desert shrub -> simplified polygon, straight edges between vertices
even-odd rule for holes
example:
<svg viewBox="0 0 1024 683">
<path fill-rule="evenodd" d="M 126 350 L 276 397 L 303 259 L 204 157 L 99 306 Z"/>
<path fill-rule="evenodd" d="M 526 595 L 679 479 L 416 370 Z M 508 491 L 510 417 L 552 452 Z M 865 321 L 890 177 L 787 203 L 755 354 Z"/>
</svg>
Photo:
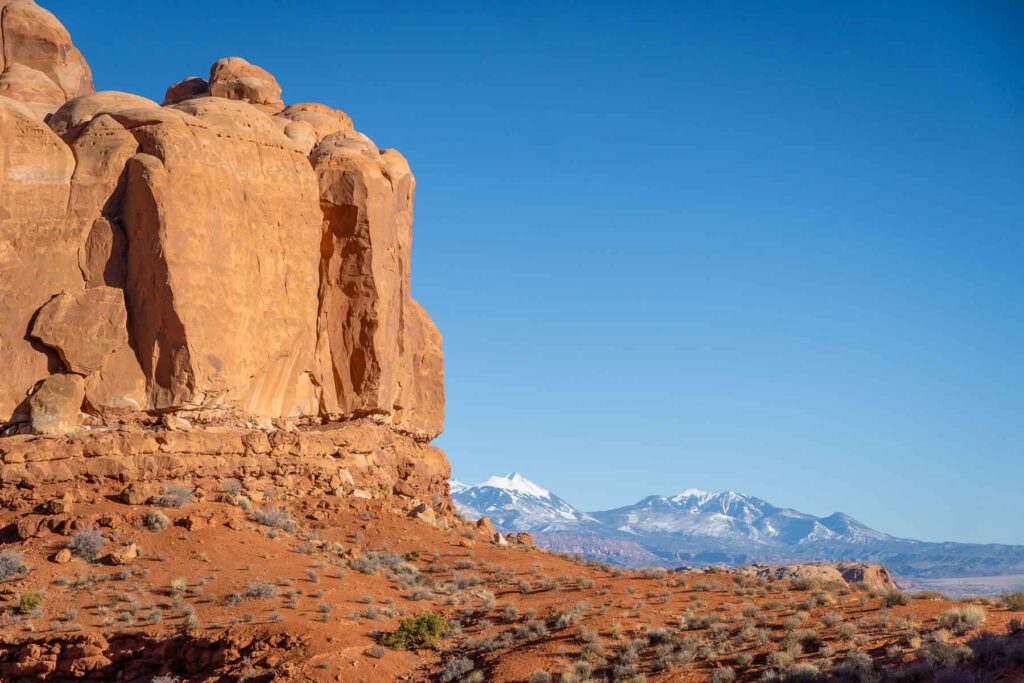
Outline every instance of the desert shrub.
<svg viewBox="0 0 1024 683">
<path fill-rule="evenodd" d="M 831 611 L 826 613 L 821 617 L 821 621 L 826 627 L 833 628 L 842 623 L 844 618 L 842 613 Z"/>
<path fill-rule="evenodd" d="M 939 622 L 945 627 L 960 635 L 967 633 L 981 626 L 986 621 L 986 612 L 982 607 L 975 605 L 965 605 L 967 606 L 951 608 L 944 613 L 939 617 Z"/>
<path fill-rule="evenodd" d="M 66 546 L 71 552 L 89 562 L 93 562 L 97 560 L 101 551 L 106 544 L 106 540 L 101 532 L 94 528 L 90 527 L 76 533 L 67 541 Z"/>
<path fill-rule="evenodd" d="M 535 671 L 530 675 L 528 679 L 528 683 L 552 683 L 552 677 L 550 673 L 543 671 Z"/>
<path fill-rule="evenodd" d="M 791 590 L 798 591 L 816 590 L 820 586 L 820 582 L 814 578 L 802 577 L 798 577 L 790 580 L 790 586 Z"/>
<path fill-rule="evenodd" d="M 1020 618 L 1014 617 L 1009 620 L 1007 626 L 1007 632 L 1011 635 L 1016 635 L 1024 633 L 1024 622 Z"/>
<path fill-rule="evenodd" d="M 441 683 L 451 683 L 460 680 L 468 673 L 474 670 L 475 666 L 474 662 L 470 659 L 466 657 L 460 657 L 458 658 L 450 659 L 445 663 L 440 676 Z"/>
<path fill-rule="evenodd" d="M 951 666 L 965 662 L 970 659 L 973 654 L 970 648 L 962 644 L 947 640 L 935 639 L 925 644 L 922 654 L 925 659 L 939 666 Z"/>
<path fill-rule="evenodd" d="M 414 567 L 406 562 L 402 556 L 386 551 L 367 551 L 349 562 L 349 567 L 354 570 L 369 575 L 377 574 L 382 570 L 397 571 L 403 573 L 411 573 L 416 571 Z"/>
<path fill-rule="evenodd" d="M 842 623 L 837 629 L 837 634 L 841 640 L 846 640 L 844 641 L 852 640 L 857 634 L 857 627 L 851 623 Z"/>
<path fill-rule="evenodd" d="M 280 529 L 290 533 L 294 531 L 295 527 L 295 523 L 288 511 L 282 508 L 270 506 L 256 510 L 252 513 L 254 521 L 261 525 Z"/>
<path fill-rule="evenodd" d="M 223 492 L 233 496 L 241 492 L 242 488 L 241 481 L 235 478 L 225 478 L 221 483 Z"/>
<path fill-rule="evenodd" d="M 168 484 L 163 487 L 161 494 L 153 497 L 151 503 L 160 507 L 175 508 L 182 507 L 193 500 L 194 494 L 192 489 L 186 486 L 178 484 Z"/>
<path fill-rule="evenodd" d="M 577 623 L 582 616 L 590 607 L 588 603 L 584 602 L 579 602 L 573 606 L 562 611 L 555 619 L 555 627 L 561 629 L 566 628 Z"/>
<path fill-rule="evenodd" d="M 428 648 L 436 648 L 440 638 L 448 632 L 449 626 L 447 621 L 442 615 L 435 613 L 425 613 L 412 618 L 402 619 L 396 631 L 381 634 L 379 638 L 381 644 L 398 650 Z"/>
<path fill-rule="evenodd" d="M 771 652 L 767 654 L 767 663 L 769 667 L 782 670 L 786 670 L 792 666 L 794 662 L 794 656 L 790 652 L 783 650 Z"/>
<path fill-rule="evenodd" d="M 749 667 L 753 664 L 754 658 L 752 654 L 747 652 L 740 652 L 735 655 L 734 662 L 737 666 L 744 669 Z"/>
<path fill-rule="evenodd" d="M 787 672 L 784 680 L 787 683 L 816 683 L 825 679 L 824 678 L 819 668 L 809 663 L 804 662 L 796 664 Z"/>
<path fill-rule="evenodd" d="M 1012 611 L 1024 611 L 1024 592 L 1016 592 L 1003 596 L 1002 601 L 1006 608 Z"/>
<path fill-rule="evenodd" d="M 715 668 L 712 673 L 709 679 L 710 683 L 733 683 L 736 679 L 736 674 L 733 669 L 726 667 Z"/>
<path fill-rule="evenodd" d="M 178 677 L 167 674 L 154 677 L 151 679 L 151 683 L 180 683 L 181 679 Z"/>
<path fill-rule="evenodd" d="M 273 584 L 266 582 L 255 581 L 250 583 L 247 588 L 242 597 L 248 599 L 264 599 L 276 597 L 277 591 Z"/>
<path fill-rule="evenodd" d="M 900 606 L 908 604 L 908 599 L 905 594 L 898 590 L 890 590 L 881 595 L 880 600 L 881 607 L 888 608 L 895 606 Z"/>
<path fill-rule="evenodd" d="M 35 614 L 40 610 L 43 602 L 43 594 L 36 592 L 30 592 L 18 596 L 18 605 L 17 609 L 20 614 Z"/>
<path fill-rule="evenodd" d="M 170 519 L 162 512 L 158 510 L 156 511 L 149 511 L 144 515 L 143 522 L 146 528 L 152 532 L 158 532 L 167 528 L 170 524 Z"/>
<path fill-rule="evenodd" d="M 21 553 L 8 549 L 0 550 L 0 581 L 6 581 L 21 577 L 28 573 L 28 568 Z"/>
</svg>

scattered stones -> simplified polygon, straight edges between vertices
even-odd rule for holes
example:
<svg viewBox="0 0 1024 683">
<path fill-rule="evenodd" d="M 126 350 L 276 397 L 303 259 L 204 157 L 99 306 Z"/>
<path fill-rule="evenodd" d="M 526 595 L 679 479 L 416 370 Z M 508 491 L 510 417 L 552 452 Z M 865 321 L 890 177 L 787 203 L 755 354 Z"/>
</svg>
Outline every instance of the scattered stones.
<svg viewBox="0 0 1024 683">
<path fill-rule="evenodd" d="M 110 564 L 117 565 L 127 565 L 133 563 L 140 555 L 139 547 L 134 543 L 119 547 L 107 555 L 107 560 Z"/>
<path fill-rule="evenodd" d="M 171 431 L 180 431 L 187 432 L 192 430 L 192 425 L 190 421 L 186 419 L 173 414 L 166 414 L 161 417 L 161 422 L 165 428 Z"/>
<path fill-rule="evenodd" d="M 72 512 L 74 506 L 75 500 L 74 496 L 69 492 L 66 492 L 61 498 L 52 500 L 48 502 L 47 507 L 48 511 L 52 514 L 68 514 Z"/>
</svg>

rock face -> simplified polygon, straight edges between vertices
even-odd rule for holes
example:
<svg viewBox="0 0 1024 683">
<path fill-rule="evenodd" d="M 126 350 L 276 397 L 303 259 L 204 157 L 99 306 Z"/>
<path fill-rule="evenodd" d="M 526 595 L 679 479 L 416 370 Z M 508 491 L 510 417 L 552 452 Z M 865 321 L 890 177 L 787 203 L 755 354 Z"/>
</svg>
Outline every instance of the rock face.
<svg viewBox="0 0 1024 683">
<path fill-rule="evenodd" d="M 77 425 L 79 409 L 101 420 L 125 419 L 125 413 L 201 412 L 250 417 L 259 422 L 281 417 L 342 421 L 365 416 L 422 441 L 435 437 L 443 428 L 444 400 L 441 336 L 425 311 L 411 298 L 410 275 L 414 178 L 405 159 L 396 150 L 379 150 L 344 113 L 316 102 L 285 106 L 280 85 L 269 72 L 236 56 L 217 61 L 208 80 L 190 77 L 168 88 L 164 106 L 127 92 L 94 92 L 89 68 L 59 21 L 29 0 L 0 0 L 0 273 L 0 426 L 19 423 L 36 429 L 37 417 L 49 413 L 58 376 L 81 391 L 65 392 L 55 433 Z"/>
<path fill-rule="evenodd" d="M 67 30 L 52 14 L 41 8 L 32 0 L 0 0 L 0 95 L 16 99 L 26 104 L 40 120 L 69 99 L 93 91 L 92 74 L 84 58 L 72 43 Z"/>
<path fill-rule="evenodd" d="M 66 368 L 72 372 L 87 376 L 100 369 L 109 355 L 128 342 L 126 313 L 123 290 L 111 287 L 101 286 L 81 291 L 75 294 L 60 293 L 41 308 L 32 327 L 32 334 L 44 344 L 57 350 Z"/>
</svg>

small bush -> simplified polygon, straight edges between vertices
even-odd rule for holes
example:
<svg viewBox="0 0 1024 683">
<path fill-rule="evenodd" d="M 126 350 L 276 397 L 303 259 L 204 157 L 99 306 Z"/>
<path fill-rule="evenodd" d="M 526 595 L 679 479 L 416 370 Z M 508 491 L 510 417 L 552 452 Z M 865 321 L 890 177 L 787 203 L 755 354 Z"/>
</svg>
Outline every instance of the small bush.
<svg viewBox="0 0 1024 683">
<path fill-rule="evenodd" d="M 396 631 L 380 634 L 380 644 L 399 650 L 428 648 L 436 648 L 440 638 L 448 632 L 449 626 L 447 621 L 442 615 L 435 613 L 427 613 L 411 618 L 402 619 Z"/>
<path fill-rule="evenodd" d="M 295 527 L 295 523 L 288 511 L 282 508 L 274 507 L 269 507 L 256 510 L 253 514 L 254 521 L 261 525 L 280 529 L 290 533 L 294 531 Z"/>
<path fill-rule="evenodd" d="M 187 486 L 175 484 L 164 485 L 161 495 L 154 496 L 151 503 L 160 507 L 173 508 L 180 508 L 193 500 L 194 496 L 193 490 Z"/>
<path fill-rule="evenodd" d="M 21 577 L 28 573 L 28 568 L 21 553 L 13 550 L 6 549 L 0 551 L 0 581 L 6 581 Z"/>
<path fill-rule="evenodd" d="M 143 519 L 143 522 L 147 529 L 152 532 L 158 532 L 163 530 L 170 526 L 170 519 L 162 511 L 156 510 L 158 511 L 150 511 L 146 513 Z"/>
<path fill-rule="evenodd" d="M 733 669 L 726 667 L 720 667 L 713 671 L 709 679 L 710 683 L 733 683 L 736 679 L 736 674 Z"/>
<path fill-rule="evenodd" d="M 528 683 L 552 683 L 552 677 L 550 673 L 543 671 L 535 671 L 530 675 L 528 679 Z"/>
<path fill-rule="evenodd" d="M 973 605 L 953 608 L 947 611 L 940 616 L 939 621 L 944 627 L 948 628 L 958 635 L 962 635 L 980 627 L 986 621 L 986 613 L 983 607 Z"/>
<path fill-rule="evenodd" d="M 35 614 L 40 610 L 43 602 L 43 594 L 36 592 L 21 594 L 18 599 L 18 612 L 22 614 Z"/>
<path fill-rule="evenodd" d="M 447 660 L 440 676 L 441 683 L 452 683 L 461 679 L 475 668 L 474 662 L 466 656 Z"/>
<path fill-rule="evenodd" d="M 89 528 L 76 533 L 67 541 L 66 546 L 71 552 L 89 562 L 93 562 L 97 560 L 101 551 L 106 544 L 106 540 L 101 532 L 94 528 Z"/>
<path fill-rule="evenodd" d="M 275 597 L 277 593 L 276 588 L 271 583 L 257 581 L 250 583 L 242 597 L 249 599 L 266 599 Z"/>
<path fill-rule="evenodd" d="M 1002 601 L 1006 608 L 1012 611 L 1024 611 L 1024 592 L 1016 592 L 1003 596 Z"/>
<path fill-rule="evenodd" d="M 156 676 L 151 679 L 151 683 L 181 683 L 181 679 L 179 677 L 168 674 L 166 675 Z"/>
<path fill-rule="evenodd" d="M 881 607 L 886 608 L 897 606 L 908 605 L 908 599 L 905 594 L 898 590 L 889 590 L 881 596 Z"/>
</svg>

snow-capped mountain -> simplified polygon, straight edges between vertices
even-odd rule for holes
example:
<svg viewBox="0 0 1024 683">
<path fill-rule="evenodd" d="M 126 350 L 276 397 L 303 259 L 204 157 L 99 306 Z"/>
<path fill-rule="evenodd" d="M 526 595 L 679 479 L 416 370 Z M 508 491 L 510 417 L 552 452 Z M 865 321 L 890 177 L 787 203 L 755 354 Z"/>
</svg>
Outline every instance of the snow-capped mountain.
<svg viewBox="0 0 1024 683">
<path fill-rule="evenodd" d="M 581 512 L 547 490 L 535 484 L 515 471 L 504 477 L 493 476 L 478 485 L 468 486 L 457 480 L 449 481 L 452 498 L 457 510 L 466 518 L 475 519 L 486 516 L 491 519 L 496 528 L 505 530 L 553 531 L 577 530 L 601 526 L 599 522 L 587 513 Z"/>
<path fill-rule="evenodd" d="M 470 486 L 453 479 L 449 485 L 455 506 L 463 516 L 473 520 L 487 515 L 498 530 L 531 532 L 541 547 L 632 566 L 658 564 L 666 566 L 751 563 L 756 562 L 856 561 L 881 562 L 903 577 L 993 576 L 1003 574 L 1024 574 L 1024 550 L 1022 546 L 933 543 L 898 538 L 871 528 L 841 512 L 821 517 L 774 505 L 762 499 L 734 492 L 713 493 L 690 488 L 674 496 L 649 496 L 630 506 L 589 513 L 579 510 L 556 495 L 516 473 Z"/>
<path fill-rule="evenodd" d="M 779 508 L 761 499 L 733 492 L 710 493 L 694 489 L 688 489 L 673 497 L 650 496 L 633 505 L 607 511 L 593 513 L 596 518 L 615 529 L 629 533 L 681 534 L 760 543 L 780 542 L 788 545 L 831 541 L 849 543 L 892 540 L 891 536 L 874 530 L 841 512 L 822 518 L 785 508 Z"/>
</svg>

